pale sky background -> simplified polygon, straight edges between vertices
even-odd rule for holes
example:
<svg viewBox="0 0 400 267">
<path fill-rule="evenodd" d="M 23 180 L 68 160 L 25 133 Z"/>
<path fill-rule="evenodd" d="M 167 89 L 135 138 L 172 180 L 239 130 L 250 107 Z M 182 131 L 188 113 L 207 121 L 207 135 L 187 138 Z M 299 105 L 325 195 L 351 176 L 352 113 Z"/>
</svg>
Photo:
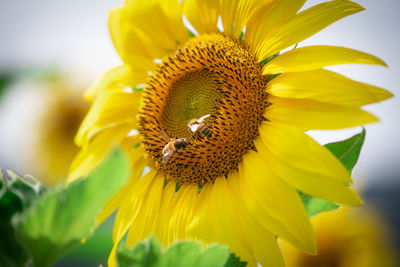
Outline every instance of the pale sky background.
<svg viewBox="0 0 400 267">
<path fill-rule="evenodd" d="M 71 75 L 72 79 L 77 80 L 86 85 L 110 68 L 119 64 L 120 60 L 115 52 L 110 39 L 107 27 L 107 11 L 122 4 L 122 0 L 71 0 L 67 1 L 53 0 L 1 0 L 0 5 L 0 72 L 28 67 L 57 65 Z M 353 65 L 337 66 L 332 69 L 356 80 L 373 84 L 387 89 L 396 95 L 400 96 L 400 54 L 398 50 L 400 39 L 400 0 L 357 0 L 367 10 L 339 21 L 298 45 L 324 44 L 350 47 L 376 55 L 385 61 L 390 67 Z M 399 183 L 400 173 L 400 128 L 399 124 L 400 106 L 399 96 L 388 101 L 365 107 L 382 120 L 378 123 L 366 126 L 367 135 L 360 159 L 354 173 L 356 183 L 383 184 Z M 12 168 L 21 173 L 30 171 L 18 168 L 18 161 L 22 152 L 27 149 L 24 140 L 31 134 L 28 123 L 33 123 L 29 116 L 36 110 L 40 110 L 40 96 L 22 93 L 29 84 L 22 84 L 6 97 L 16 102 L 0 107 L 0 165 Z M 342 139 L 360 131 L 360 129 L 352 129 L 333 134 L 321 131 L 310 133 L 322 143 Z M 307 7 L 324 1 L 308 1 Z"/>
</svg>

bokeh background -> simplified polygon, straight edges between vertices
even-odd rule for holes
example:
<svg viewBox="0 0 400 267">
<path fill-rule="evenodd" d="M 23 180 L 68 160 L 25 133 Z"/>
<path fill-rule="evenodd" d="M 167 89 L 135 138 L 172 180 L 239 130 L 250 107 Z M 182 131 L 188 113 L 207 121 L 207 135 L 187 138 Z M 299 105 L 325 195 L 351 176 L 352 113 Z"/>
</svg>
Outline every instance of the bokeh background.
<svg viewBox="0 0 400 267">
<path fill-rule="evenodd" d="M 0 165 L 14 170 L 21 174 L 30 173 L 44 180 L 50 187 L 65 177 L 69 162 L 77 150 L 73 144 L 73 137 L 78 126 L 88 107 L 81 99 L 82 92 L 97 78 L 108 69 L 121 63 L 112 45 L 107 29 L 107 11 L 122 4 L 122 0 L 72 0 L 68 1 L 50 0 L 1 0 L 0 6 Z M 337 66 L 329 68 L 354 79 L 382 87 L 394 93 L 395 97 L 385 102 L 367 106 L 366 109 L 380 118 L 381 122 L 366 126 L 367 136 L 358 164 L 353 172 L 356 188 L 363 196 L 367 207 L 375 210 L 376 217 L 382 218 L 382 227 L 387 232 L 394 251 L 400 249 L 400 218 L 398 211 L 400 204 L 400 127 L 399 123 L 400 107 L 400 54 L 398 50 L 400 39 L 400 0 L 356 0 L 367 10 L 337 22 L 299 45 L 325 44 L 350 47 L 376 55 L 386 62 L 390 68 L 356 65 Z M 315 131 L 309 133 L 323 144 L 349 137 L 361 130 L 361 128 L 333 132 Z M 108 228 L 104 228 L 104 236 L 99 238 L 107 244 Z M 307 2 L 304 8 L 314 5 L 323 1 L 312 0 Z M 108 249 L 106 245 L 97 249 L 98 254 Z M 89 254 L 76 252 L 83 258 Z"/>
</svg>

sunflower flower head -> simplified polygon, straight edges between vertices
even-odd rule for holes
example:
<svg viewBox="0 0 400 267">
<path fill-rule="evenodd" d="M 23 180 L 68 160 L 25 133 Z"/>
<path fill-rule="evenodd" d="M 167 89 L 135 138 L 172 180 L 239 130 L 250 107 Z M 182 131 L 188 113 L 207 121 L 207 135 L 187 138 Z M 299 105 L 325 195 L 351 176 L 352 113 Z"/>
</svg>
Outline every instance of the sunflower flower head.
<svg viewBox="0 0 400 267">
<path fill-rule="evenodd" d="M 328 46 L 312 46 L 296 48 L 278 55 L 280 51 L 298 43 L 340 19 L 363 10 L 361 6 L 350 1 L 337 0 L 329 1 L 299 12 L 305 1 L 290 0 L 226 1 L 174 0 L 132 1 L 126 0 L 123 6 L 110 12 L 109 26 L 114 45 L 124 64 L 107 72 L 84 95 L 94 103 L 76 135 L 76 142 L 82 149 L 71 166 L 70 181 L 85 176 L 103 160 L 115 144 L 121 146 L 129 156 L 132 167 L 130 183 L 109 201 L 99 216 L 100 223 L 118 208 L 113 233 L 114 246 L 108 264 L 115 267 L 116 246 L 127 232 L 127 245 L 132 245 L 153 233 L 166 245 L 181 239 L 200 239 L 207 243 L 217 242 L 228 245 L 232 251 L 253 266 L 258 262 L 264 266 L 283 266 L 284 262 L 275 237 L 283 238 L 305 252 L 316 253 L 316 243 L 312 227 L 298 191 L 343 205 L 358 205 L 362 202 L 349 185 L 352 181 L 347 169 L 327 150 L 303 132 L 310 129 L 341 129 L 378 121 L 374 116 L 362 110 L 361 106 L 390 98 L 391 94 L 383 89 L 353 80 L 322 68 L 331 65 L 349 63 L 385 65 L 381 60 L 371 55 L 348 48 Z M 183 20 L 188 21 L 197 33 L 188 33 Z"/>
<path fill-rule="evenodd" d="M 258 129 L 264 118 L 264 113 L 268 105 L 266 87 L 268 78 L 261 75 L 262 65 L 257 60 L 242 44 L 228 36 L 220 34 L 207 34 L 192 39 L 161 63 L 149 80 L 143 93 L 141 109 L 139 115 L 139 130 L 145 150 L 158 169 L 166 174 L 167 179 L 179 183 L 186 183 L 197 184 L 201 186 L 208 182 L 214 182 L 217 177 L 226 176 L 237 168 L 246 152 L 255 149 L 254 140 L 259 134 Z M 175 152 L 166 163 L 162 152 L 165 145 L 169 142 L 168 137 L 163 140 L 165 133 L 169 136 L 184 138 L 187 144 L 185 148 Z M 189 126 L 194 123 L 201 124 L 200 128 L 194 132 Z M 209 136 L 204 135 L 204 129 L 209 129 Z M 200 118 L 210 115 L 200 122 Z"/>
</svg>

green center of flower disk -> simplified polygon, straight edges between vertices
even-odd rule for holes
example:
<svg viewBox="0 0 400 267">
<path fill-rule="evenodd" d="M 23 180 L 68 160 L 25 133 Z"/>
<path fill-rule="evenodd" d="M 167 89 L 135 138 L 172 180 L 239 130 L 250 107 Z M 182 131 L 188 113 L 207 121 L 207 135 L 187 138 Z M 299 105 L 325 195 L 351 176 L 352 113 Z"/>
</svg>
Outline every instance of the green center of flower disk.
<svg viewBox="0 0 400 267">
<path fill-rule="evenodd" d="M 265 91 L 267 81 L 267 77 L 261 75 L 262 66 L 257 60 L 253 52 L 248 49 L 243 42 L 221 34 L 200 35 L 191 39 L 162 61 L 149 79 L 143 91 L 142 101 L 139 116 L 139 131 L 142 143 L 149 159 L 153 166 L 165 175 L 167 180 L 176 182 L 180 184 L 196 184 L 201 186 L 209 182 L 213 182 L 217 177 L 226 176 L 232 171 L 236 171 L 245 153 L 250 150 L 255 150 L 254 139 L 259 135 L 258 129 L 264 118 L 265 111 L 269 104 L 267 100 L 268 95 Z"/>
</svg>

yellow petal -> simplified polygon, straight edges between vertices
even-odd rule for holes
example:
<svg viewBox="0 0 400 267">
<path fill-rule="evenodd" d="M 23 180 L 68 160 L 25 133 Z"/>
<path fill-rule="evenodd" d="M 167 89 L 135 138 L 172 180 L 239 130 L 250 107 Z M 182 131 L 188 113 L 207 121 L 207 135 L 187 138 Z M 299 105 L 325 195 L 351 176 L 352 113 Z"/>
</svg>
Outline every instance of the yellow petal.
<svg viewBox="0 0 400 267">
<path fill-rule="evenodd" d="M 285 183 L 269 169 L 273 166 L 266 165 L 257 152 L 249 151 L 243 159 L 243 163 L 239 168 L 240 184 L 241 190 L 245 204 L 249 212 L 255 219 L 260 224 L 270 231 L 287 240 L 303 251 L 310 253 L 316 253 L 316 243 L 314 234 L 305 208 L 296 190 Z"/>
<path fill-rule="evenodd" d="M 155 65 L 153 61 L 154 56 L 160 56 L 163 51 L 153 46 L 149 49 L 146 45 L 144 37 L 142 41 L 139 29 L 130 23 L 126 16 L 123 8 L 117 8 L 109 12 L 109 27 L 111 36 L 114 46 L 123 62 L 137 70 L 146 72 L 153 69 Z"/>
<path fill-rule="evenodd" d="M 165 187 L 163 191 L 162 196 L 160 210 L 159 214 L 157 218 L 157 222 L 155 232 L 155 234 L 159 239 L 163 246 L 165 246 L 169 245 L 167 242 L 169 229 L 168 228 L 168 223 L 167 223 L 169 216 L 170 213 L 173 209 L 176 203 L 176 199 L 177 199 L 175 195 L 176 184 L 171 182 L 169 182 Z"/>
<path fill-rule="evenodd" d="M 111 92 L 103 93 L 96 98 L 89 111 L 82 123 L 75 138 L 75 141 L 78 146 L 82 146 L 86 142 L 90 141 L 94 136 L 104 129 L 114 125 L 127 122 L 131 122 L 131 129 L 136 128 L 136 117 L 138 110 L 138 105 L 140 101 L 141 92 L 109 91 Z"/>
<path fill-rule="evenodd" d="M 84 96 L 86 100 L 91 101 L 99 94 L 103 92 L 114 91 L 122 91 L 128 87 L 133 87 L 139 84 L 144 84 L 147 80 L 148 76 L 146 72 L 134 71 L 131 67 L 126 65 L 122 65 L 114 68 L 110 70 L 104 74 L 86 91 Z"/>
<path fill-rule="evenodd" d="M 263 266 L 285 266 L 281 252 L 281 251 L 278 245 L 276 236 L 269 231 L 256 221 L 252 216 L 247 210 L 243 201 L 246 196 L 241 196 L 240 183 L 240 179 L 238 173 L 231 173 L 228 178 L 228 182 L 231 189 L 236 198 L 240 204 L 242 216 L 245 224 L 243 231 L 245 231 L 245 235 L 249 240 L 250 245 L 252 249 L 252 253 L 257 261 Z"/>
<path fill-rule="evenodd" d="M 213 192 L 209 198 L 211 207 L 214 207 L 214 216 L 210 212 L 210 217 L 215 218 L 216 221 L 210 225 L 215 225 L 219 224 L 219 228 L 213 230 L 217 230 L 218 240 L 227 240 L 227 244 L 237 256 L 240 256 L 241 260 L 247 261 L 251 265 L 257 262 L 262 264 L 262 266 L 284 266 L 284 262 L 275 236 L 270 232 L 259 224 L 255 220 L 245 207 L 239 187 L 234 188 L 236 179 L 236 185 L 240 186 L 238 175 L 232 174 L 228 181 L 224 178 L 219 178 L 214 182 Z"/>
<path fill-rule="evenodd" d="M 130 158 L 131 162 L 136 162 L 132 166 L 131 175 L 129 183 L 115 195 L 105 204 L 100 212 L 97 217 L 97 225 L 99 225 L 107 219 L 113 212 L 117 210 L 120 205 L 126 201 L 126 198 L 130 197 L 129 192 L 132 187 L 133 187 L 140 177 L 146 164 L 146 162 L 142 156 L 144 151 L 140 149 L 136 149 L 135 152 L 138 159 L 134 161 Z"/>
<path fill-rule="evenodd" d="M 246 232 L 251 243 L 252 250 L 255 257 L 257 261 L 263 266 L 275 266 L 277 267 L 285 265 L 281 251 L 277 243 L 277 238 L 270 232 L 263 227 L 253 218 L 249 215 L 243 217 L 246 222 Z"/>
<path fill-rule="evenodd" d="M 221 0 L 221 11 L 220 9 L 221 15 L 221 19 L 224 30 L 224 32 L 228 34 L 232 34 L 233 32 L 234 20 L 237 10 L 238 2 L 241 0 Z"/>
<path fill-rule="evenodd" d="M 343 183 L 330 177 L 325 177 L 312 172 L 305 171 L 283 161 L 275 156 L 267 150 L 264 154 L 263 160 L 269 165 L 273 166 L 272 170 L 282 179 L 289 184 L 303 192 L 309 195 L 329 200 L 329 201 L 345 205 L 357 206 L 362 204 L 361 200 L 355 192 L 350 187 Z"/>
<path fill-rule="evenodd" d="M 255 144 L 260 155 L 265 164 L 270 167 L 273 172 L 290 185 L 309 195 L 323 198 L 337 203 L 351 205 L 359 205 L 362 203 L 358 196 L 348 185 L 351 180 L 348 173 L 341 164 L 327 150 L 301 131 L 274 123 L 265 123 L 260 128 L 260 138 L 256 140 Z"/>
<path fill-rule="evenodd" d="M 220 7 L 220 1 L 212 0 L 183 0 L 183 6 L 184 14 L 193 27 L 194 27 L 199 34 L 214 33 L 218 32 L 217 24 Z"/>
<path fill-rule="evenodd" d="M 233 35 L 237 38 L 239 38 L 244 28 L 251 17 L 255 11 L 257 11 L 260 7 L 265 1 L 263 0 L 239 0 L 237 4 L 237 8 L 235 17 L 234 18 L 234 28 Z"/>
<path fill-rule="evenodd" d="M 147 34 L 152 38 L 149 38 L 164 45 L 167 49 L 171 49 L 175 48 L 177 42 L 182 43 L 186 41 L 189 37 L 186 29 L 181 18 L 182 14 L 182 7 L 178 0 L 150 0 L 144 1 L 128 0 L 123 4 L 133 24 L 137 24 Z M 143 19 L 144 17 L 149 19 Z"/>
<path fill-rule="evenodd" d="M 110 12 L 109 26 L 112 39 L 116 49 L 124 63 L 130 65 L 133 69 L 146 72 L 153 69 L 155 65 L 154 60 L 163 58 L 171 51 L 175 50 L 180 44 L 185 42 L 188 38 L 187 32 L 179 16 L 172 18 L 171 16 L 176 10 L 170 12 L 163 8 L 164 5 L 157 1 L 129 1 L 125 7 L 115 9 Z M 144 20 L 143 17 L 150 18 Z"/>
<path fill-rule="evenodd" d="M 246 26 L 246 32 L 244 38 L 251 47 L 255 49 L 264 41 L 266 36 L 272 31 L 281 25 L 286 22 L 294 16 L 304 4 L 307 0 L 266 0 L 260 8 L 256 11 L 249 21 Z"/>
<path fill-rule="evenodd" d="M 319 70 L 307 71 L 303 72 L 287 73 L 282 74 L 270 81 L 267 86 L 267 92 L 275 96 L 290 98 L 306 98 L 318 101 L 323 102 L 352 107 L 356 107 L 381 101 L 393 96 L 391 93 L 381 88 L 360 82 L 357 82 L 349 78 L 327 70 L 323 70 Z"/>
<path fill-rule="evenodd" d="M 357 126 L 378 121 L 376 117 L 358 108 L 348 107 L 332 104 L 319 102 L 307 99 L 295 99 L 275 97 L 270 96 L 269 101 L 273 104 L 268 107 L 264 116 L 271 121 L 288 124 L 299 128 L 308 130 L 313 129 L 337 129 L 348 128 Z"/>
<path fill-rule="evenodd" d="M 152 184 L 141 207 L 139 215 L 134 219 L 128 233 L 126 243 L 129 246 L 133 246 L 138 242 L 144 239 L 155 232 L 156 225 L 157 219 L 160 209 L 161 199 L 164 185 L 164 181 L 165 181 L 163 177 L 157 177 Z"/>
<path fill-rule="evenodd" d="M 181 239 L 185 239 L 189 237 L 186 229 L 191 217 L 191 213 L 193 212 L 193 208 L 194 202 L 198 194 L 198 190 L 197 186 L 193 185 L 182 185 L 177 193 L 175 197 L 176 199 L 173 208 L 169 212 L 166 222 L 168 228 L 167 231 L 166 243 L 169 244 Z"/>
<path fill-rule="evenodd" d="M 283 49 L 300 42 L 323 29 L 334 22 L 344 17 L 364 10 L 364 8 L 354 2 L 339 0 L 335 0 L 331 1 L 328 1 L 310 8 L 299 13 L 286 23 L 264 36 L 264 40 L 257 45 L 256 52 L 260 61 Z"/>
<path fill-rule="evenodd" d="M 301 130 L 288 126 L 273 122 L 266 123 L 262 124 L 259 128 L 260 137 L 256 143 L 268 148 L 276 157 L 287 163 L 292 165 L 297 168 L 310 172 L 314 172 L 322 176 L 332 177 L 346 184 L 351 183 L 351 178 L 348 172 L 341 162 L 325 147 L 321 145 Z M 263 154 L 263 150 L 261 148 L 258 153 Z"/>
<path fill-rule="evenodd" d="M 225 177 L 219 177 L 215 181 L 207 202 L 202 205 L 210 205 L 210 211 L 208 215 L 212 226 L 214 225 L 216 240 L 210 240 L 221 244 L 225 244 L 229 246 L 231 250 L 243 260 L 249 262 L 254 261 L 253 256 L 251 254 L 251 247 L 247 236 L 246 235 L 246 230 L 239 204 L 232 192 L 227 182 Z"/>
<path fill-rule="evenodd" d="M 186 26 L 184 24 L 182 18 L 183 13 L 183 9 L 181 4 L 179 0 L 162 0 L 161 3 L 163 10 L 167 16 L 170 20 L 171 27 L 170 29 L 174 35 L 176 40 L 178 40 L 178 42 L 182 44 L 183 43 L 189 39 L 189 37 Z"/>
<path fill-rule="evenodd" d="M 379 65 L 388 66 L 382 60 L 372 55 L 356 50 L 344 47 L 328 46 L 324 46 L 310 46 L 294 49 L 291 50 L 280 55 L 265 65 L 263 69 L 263 74 L 275 74 L 285 72 L 295 72 L 313 70 L 319 69 L 327 66 L 353 63 Z"/>
<path fill-rule="evenodd" d="M 144 200 L 145 200 L 149 190 L 154 182 L 154 178 L 156 175 L 156 170 L 152 169 L 151 170 L 138 180 L 138 181 L 134 186 L 130 188 L 129 193 L 130 197 L 125 200 L 128 200 L 121 204 L 116 217 L 113 230 L 113 240 L 114 244 L 119 242 L 120 238 L 125 234 L 131 225 L 132 221 L 135 219 L 139 212 Z"/>
<path fill-rule="evenodd" d="M 125 124 L 122 124 L 116 127 L 108 128 L 110 129 L 105 130 L 94 137 L 89 144 L 82 148 L 71 164 L 69 172 L 68 183 L 69 183 L 81 177 L 85 177 L 96 167 L 102 162 L 114 147 L 120 143 L 121 139 L 125 138 L 128 133 L 132 130 L 132 126 L 129 122 Z M 139 141 L 138 135 L 137 140 Z"/>
<path fill-rule="evenodd" d="M 194 202 L 193 209 L 195 211 L 189 221 L 187 228 L 188 234 L 191 236 L 199 236 L 207 243 L 213 242 L 213 240 L 216 240 L 216 230 L 215 225 L 210 223 L 210 207 L 211 209 L 210 199 L 211 191 L 212 193 L 213 184 L 207 182 L 202 188 L 200 192 L 196 198 Z"/>
<path fill-rule="evenodd" d="M 108 266 L 117 266 L 115 256 L 118 245 L 122 238 L 131 226 L 133 221 L 137 217 L 143 202 L 146 198 L 147 193 L 151 187 L 154 180 L 152 179 L 156 176 L 156 171 L 152 169 L 138 181 L 134 187 L 132 187 L 129 193 L 130 197 L 123 203 L 119 209 L 115 219 L 113 230 L 113 241 L 114 245 L 110 255 L 108 259 Z"/>
<path fill-rule="evenodd" d="M 243 214 L 239 207 L 236 199 L 231 191 L 228 187 L 227 183 L 221 180 L 217 183 L 217 189 L 214 184 L 209 183 L 203 186 L 197 198 L 193 207 L 194 212 L 188 225 L 187 229 L 189 236 L 199 238 L 205 245 L 217 242 L 220 244 L 228 245 L 235 254 L 243 260 L 245 259 L 251 266 L 255 265 L 255 259 L 250 253 L 250 245 L 246 239 L 246 235 L 242 232 L 247 230 L 243 224 L 242 219 Z"/>
<path fill-rule="evenodd" d="M 120 145 L 123 149 L 125 153 L 127 153 L 132 164 L 134 164 L 135 161 L 136 163 L 137 157 L 136 150 L 138 150 L 142 151 L 142 155 L 146 155 L 145 154 L 143 147 L 139 145 L 141 144 L 139 140 L 137 139 L 141 136 L 139 136 L 139 132 L 135 129 L 128 133 L 126 137 L 122 139 Z"/>
<path fill-rule="evenodd" d="M 182 5 L 180 4 L 180 0 L 158 0 L 164 12 L 172 21 L 176 22 L 184 28 L 183 30 L 186 40 L 187 38 L 187 33 L 184 25 L 182 21 Z M 178 30 L 182 30 L 180 29 L 175 29 Z"/>
</svg>

